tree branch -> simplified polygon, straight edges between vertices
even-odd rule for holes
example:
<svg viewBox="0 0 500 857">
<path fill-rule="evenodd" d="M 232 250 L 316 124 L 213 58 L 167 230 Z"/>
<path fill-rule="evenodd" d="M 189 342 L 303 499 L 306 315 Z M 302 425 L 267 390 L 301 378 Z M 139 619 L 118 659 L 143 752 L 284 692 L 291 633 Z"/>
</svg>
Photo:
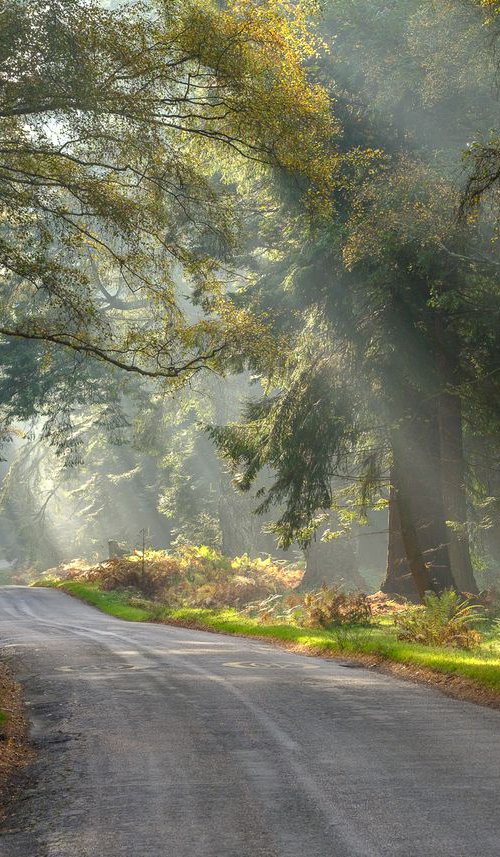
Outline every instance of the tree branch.
<svg viewBox="0 0 500 857">
<path fill-rule="evenodd" d="M 148 369 L 137 365 L 111 356 L 108 352 L 96 345 L 80 340 L 72 334 L 52 334 L 48 332 L 25 331 L 0 327 L 0 334 L 7 337 L 46 342 L 85 354 L 108 363 L 124 371 L 135 373 L 147 378 L 177 378 L 184 374 L 199 372 L 211 360 L 224 350 L 227 343 L 223 343 L 209 351 L 198 355 L 182 364 L 154 369 Z"/>
</svg>

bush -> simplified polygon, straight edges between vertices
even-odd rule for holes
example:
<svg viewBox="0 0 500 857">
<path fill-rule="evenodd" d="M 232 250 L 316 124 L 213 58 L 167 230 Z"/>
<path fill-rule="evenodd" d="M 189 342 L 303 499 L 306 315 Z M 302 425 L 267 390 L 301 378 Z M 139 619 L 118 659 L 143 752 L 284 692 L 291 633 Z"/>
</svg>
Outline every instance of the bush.
<svg viewBox="0 0 500 857">
<path fill-rule="evenodd" d="M 324 585 L 319 590 L 305 594 L 298 619 L 304 627 L 330 629 L 336 626 L 368 623 L 371 616 L 371 607 L 367 596 L 362 593 L 344 593 L 337 587 L 329 587 Z"/>
<path fill-rule="evenodd" d="M 262 622 L 292 622 L 308 628 L 324 628 L 330 630 L 342 626 L 366 624 L 371 620 L 372 611 L 369 597 L 362 593 L 344 593 L 337 587 L 329 587 L 325 584 L 318 590 L 306 593 L 294 592 L 272 595 L 261 601 L 248 604 L 244 612 Z"/>
<path fill-rule="evenodd" d="M 399 613 L 395 617 L 395 622 L 398 639 L 433 646 L 447 646 L 468 649 L 476 648 L 480 643 L 483 637 L 474 626 L 481 620 L 479 605 L 472 604 L 468 599 L 464 600 L 454 590 L 448 590 L 439 595 L 432 593 L 427 593 L 424 599 L 424 604 Z"/>
<path fill-rule="evenodd" d="M 292 592 L 302 577 L 302 571 L 288 564 L 267 558 L 251 558 L 246 555 L 230 558 L 207 546 L 181 545 L 173 552 L 154 550 L 146 551 L 143 571 L 142 554 L 137 552 L 126 557 L 114 558 L 93 566 L 82 563 L 76 563 L 51 571 L 61 578 L 97 584 L 102 590 L 130 590 L 137 595 L 174 607 L 186 606 L 197 607 L 241 607 L 257 599 L 264 599 L 277 594 Z"/>
<path fill-rule="evenodd" d="M 492 587 L 482 591 L 478 599 L 479 602 L 484 609 L 486 617 L 489 619 L 495 619 L 500 618 L 500 592 L 496 587 Z"/>
</svg>

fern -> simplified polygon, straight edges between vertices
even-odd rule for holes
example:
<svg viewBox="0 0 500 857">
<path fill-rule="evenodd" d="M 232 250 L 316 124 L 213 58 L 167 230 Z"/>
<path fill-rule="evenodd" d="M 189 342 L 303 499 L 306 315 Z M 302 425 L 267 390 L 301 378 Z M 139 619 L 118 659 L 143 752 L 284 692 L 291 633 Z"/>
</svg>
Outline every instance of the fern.
<svg viewBox="0 0 500 857">
<path fill-rule="evenodd" d="M 481 607 L 463 599 L 454 590 L 447 590 L 441 594 L 427 593 L 423 605 L 409 609 L 394 616 L 398 639 L 420 643 L 424 645 L 447 646 L 469 649 L 474 648 L 480 644 L 482 637 L 475 626 L 482 620 Z"/>
</svg>

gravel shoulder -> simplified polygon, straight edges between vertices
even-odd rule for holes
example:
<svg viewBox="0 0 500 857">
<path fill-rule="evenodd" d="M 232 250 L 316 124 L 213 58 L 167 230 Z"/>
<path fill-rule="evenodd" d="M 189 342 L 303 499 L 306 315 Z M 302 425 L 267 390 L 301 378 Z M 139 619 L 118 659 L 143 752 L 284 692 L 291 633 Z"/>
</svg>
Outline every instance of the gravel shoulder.
<svg viewBox="0 0 500 857">
<path fill-rule="evenodd" d="M 500 834 L 498 799 L 500 788 L 499 712 L 445 697 L 436 690 L 339 661 L 309 658 L 262 642 L 180 628 L 127 623 L 98 612 L 58 591 L 8 586 L 0 591 L 0 634 L 24 692 L 37 756 L 30 767 L 31 783 L 0 836 L 0 857 L 319 857 L 497 857 Z"/>
</svg>

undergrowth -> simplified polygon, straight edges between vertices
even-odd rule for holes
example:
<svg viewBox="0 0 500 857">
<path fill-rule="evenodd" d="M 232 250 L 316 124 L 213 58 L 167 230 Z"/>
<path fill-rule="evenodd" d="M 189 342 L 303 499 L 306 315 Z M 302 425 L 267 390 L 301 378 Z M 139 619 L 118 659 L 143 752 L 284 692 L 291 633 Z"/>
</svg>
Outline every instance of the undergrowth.
<svg viewBox="0 0 500 857">
<path fill-rule="evenodd" d="M 182 545 L 174 553 L 158 550 L 145 551 L 144 561 L 141 553 L 134 553 L 126 557 L 114 558 L 96 565 L 90 565 L 83 562 L 75 562 L 50 570 L 46 576 L 83 583 L 96 583 L 103 591 L 132 590 L 141 596 L 174 606 L 188 605 L 195 607 L 243 606 L 252 601 L 265 599 L 272 595 L 291 592 L 301 579 L 304 571 L 293 565 L 268 558 L 251 558 L 247 555 L 230 558 L 207 546 Z"/>
<path fill-rule="evenodd" d="M 466 649 L 478 648 L 482 640 L 482 636 L 476 627 L 483 618 L 480 606 L 472 603 L 468 599 L 464 599 L 453 590 L 448 590 L 439 595 L 431 592 L 427 593 L 421 606 L 410 607 L 394 616 L 398 639 L 432 646 L 447 646 Z"/>
</svg>

